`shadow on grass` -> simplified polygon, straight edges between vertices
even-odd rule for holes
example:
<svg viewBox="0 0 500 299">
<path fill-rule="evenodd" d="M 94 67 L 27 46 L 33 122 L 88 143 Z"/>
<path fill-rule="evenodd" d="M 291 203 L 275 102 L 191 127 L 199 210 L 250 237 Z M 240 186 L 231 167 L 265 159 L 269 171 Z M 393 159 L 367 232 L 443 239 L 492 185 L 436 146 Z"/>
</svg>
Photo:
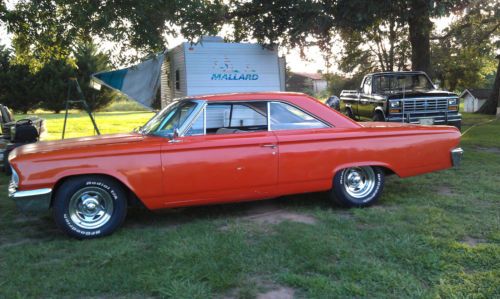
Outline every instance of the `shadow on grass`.
<svg viewBox="0 0 500 299">
<path fill-rule="evenodd" d="M 256 215 L 272 213 L 284 210 L 305 212 L 312 211 L 316 209 L 335 209 L 342 210 L 329 202 L 327 193 L 309 193 L 305 194 L 288 196 L 264 200 L 202 206 L 168 209 L 157 211 L 150 211 L 145 208 L 134 207 L 130 209 L 125 222 L 124 227 L 171 227 L 199 220 L 233 220 Z"/>
</svg>

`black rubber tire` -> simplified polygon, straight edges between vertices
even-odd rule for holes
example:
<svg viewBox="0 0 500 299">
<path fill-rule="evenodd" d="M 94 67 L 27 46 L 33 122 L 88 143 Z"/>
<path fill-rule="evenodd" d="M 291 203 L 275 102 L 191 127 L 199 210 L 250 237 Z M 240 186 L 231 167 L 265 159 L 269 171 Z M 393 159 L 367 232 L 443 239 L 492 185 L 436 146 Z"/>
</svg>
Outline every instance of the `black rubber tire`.
<svg viewBox="0 0 500 299">
<path fill-rule="evenodd" d="M 453 123 L 453 127 L 454 125 L 461 133 L 461 122 L 457 122 Z"/>
<path fill-rule="evenodd" d="M 52 206 L 53 210 L 53 216 L 57 226 L 63 231 L 70 236 L 79 239 L 91 239 L 106 236 L 111 234 L 119 228 L 123 223 L 127 213 L 127 199 L 126 194 L 121 185 L 113 179 L 104 176 L 94 175 L 82 176 L 69 179 L 62 184 L 56 191 Z M 89 186 L 99 188 L 108 193 L 113 201 L 113 211 L 110 219 L 99 228 L 91 229 L 84 229 L 75 224 L 69 215 L 69 203 L 71 198 L 75 193 L 84 188 Z"/>
<path fill-rule="evenodd" d="M 382 113 L 378 111 L 377 110 L 374 114 L 373 119 L 373 121 L 378 122 L 383 122 L 385 121 L 384 117 Z"/>
<path fill-rule="evenodd" d="M 355 207 L 367 207 L 372 205 L 376 203 L 379 199 L 383 191 L 385 181 L 385 177 L 383 169 L 379 167 L 370 167 L 373 171 L 375 175 L 375 185 L 372 191 L 364 197 L 356 199 L 346 192 L 345 187 L 345 183 L 343 180 L 344 172 L 350 168 L 343 169 L 337 172 L 334 177 L 333 182 L 333 187 L 330 192 L 330 199 L 340 206 L 348 208 Z"/>
<path fill-rule="evenodd" d="M 352 111 L 351 108 L 345 108 L 345 115 L 350 118 L 354 120 L 356 120 L 355 117 L 355 116 Z"/>
</svg>

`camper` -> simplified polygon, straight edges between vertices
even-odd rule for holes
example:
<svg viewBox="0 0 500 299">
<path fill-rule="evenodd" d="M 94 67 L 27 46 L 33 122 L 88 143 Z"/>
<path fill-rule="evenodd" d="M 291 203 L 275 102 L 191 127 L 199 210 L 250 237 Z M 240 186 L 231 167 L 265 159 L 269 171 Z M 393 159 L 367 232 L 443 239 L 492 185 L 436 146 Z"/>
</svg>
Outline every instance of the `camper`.
<svg viewBox="0 0 500 299">
<path fill-rule="evenodd" d="M 279 91 L 285 91 L 285 59 L 279 56 L 276 50 L 268 49 L 256 43 L 227 43 L 220 37 L 203 37 L 197 44 L 185 42 L 168 51 L 162 65 L 161 78 L 161 104 L 162 108 L 169 104 L 175 98 L 205 94 L 240 92 Z"/>
</svg>

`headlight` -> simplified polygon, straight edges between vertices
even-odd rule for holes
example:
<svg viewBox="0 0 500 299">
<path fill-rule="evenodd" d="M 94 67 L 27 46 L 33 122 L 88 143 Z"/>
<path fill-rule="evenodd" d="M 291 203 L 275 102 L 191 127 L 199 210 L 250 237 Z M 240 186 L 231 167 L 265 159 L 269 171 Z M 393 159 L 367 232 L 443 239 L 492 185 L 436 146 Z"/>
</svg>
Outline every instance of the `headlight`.
<svg viewBox="0 0 500 299">
<path fill-rule="evenodd" d="M 17 188 L 19 183 L 19 177 L 17 173 L 14 168 L 11 167 L 12 171 L 12 174 L 11 181 L 15 188 Z"/>
<path fill-rule="evenodd" d="M 401 101 L 391 101 L 390 104 L 390 108 L 397 108 L 401 106 Z"/>
<path fill-rule="evenodd" d="M 457 105 L 457 99 L 455 98 L 451 99 L 448 100 L 448 105 Z"/>
</svg>

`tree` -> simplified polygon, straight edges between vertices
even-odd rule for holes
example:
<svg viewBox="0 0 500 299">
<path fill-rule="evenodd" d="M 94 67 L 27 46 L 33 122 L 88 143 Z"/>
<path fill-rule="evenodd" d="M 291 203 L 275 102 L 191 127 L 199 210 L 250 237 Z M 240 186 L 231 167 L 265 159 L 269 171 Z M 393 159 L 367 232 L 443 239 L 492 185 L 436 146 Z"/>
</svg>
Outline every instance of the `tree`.
<svg viewBox="0 0 500 299">
<path fill-rule="evenodd" d="M 27 65 L 16 64 L 12 64 L 12 56 L 11 51 L 0 45 L 0 103 L 7 106 L 15 111 L 25 113 L 36 108 L 39 101 L 35 95 L 35 77 Z"/>
<path fill-rule="evenodd" d="M 37 74 L 37 80 L 36 89 L 40 99 L 41 99 L 41 107 L 48 110 L 58 113 L 65 108 L 65 102 L 67 98 L 69 82 L 70 78 L 75 77 L 74 65 L 66 60 L 54 59 L 49 61 L 41 68 Z"/>
<path fill-rule="evenodd" d="M 411 54 L 409 43 L 406 38 L 408 34 L 408 27 L 398 23 L 393 18 L 388 21 L 377 23 L 370 27 L 364 30 L 342 30 L 340 34 L 343 44 L 343 50 L 339 62 L 340 70 L 350 73 L 352 72 L 363 73 L 378 71 L 384 71 L 407 70 L 410 68 L 408 61 Z"/>
<path fill-rule="evenodd" d="M 110 69 L 110 62 L 107 55 L 99 52 L 95 44 L 91 40 L 78 44 L 74 50 L 74 55 L 76 63 L 76 76 L 81 87 L 87 103 L 93 112 L 108 105 L 114 98 L 114 94 L 109 88 L 103 88 L 100 90 L 95 90 L 90 86 L 91 76 L 94 73 L 105 70 Z"/>
<path fill-rule="evenodd" d="M 495 79 L 492 91 L 489 98 L 483 105 L 478 112 L 481 113 L 491 114 L 495 114 L 499 115 L 500 109 L 500 55 L 499 55 L 495 57 L 498 59 L 498 63 L 496 73 Z"/>
</svg>

